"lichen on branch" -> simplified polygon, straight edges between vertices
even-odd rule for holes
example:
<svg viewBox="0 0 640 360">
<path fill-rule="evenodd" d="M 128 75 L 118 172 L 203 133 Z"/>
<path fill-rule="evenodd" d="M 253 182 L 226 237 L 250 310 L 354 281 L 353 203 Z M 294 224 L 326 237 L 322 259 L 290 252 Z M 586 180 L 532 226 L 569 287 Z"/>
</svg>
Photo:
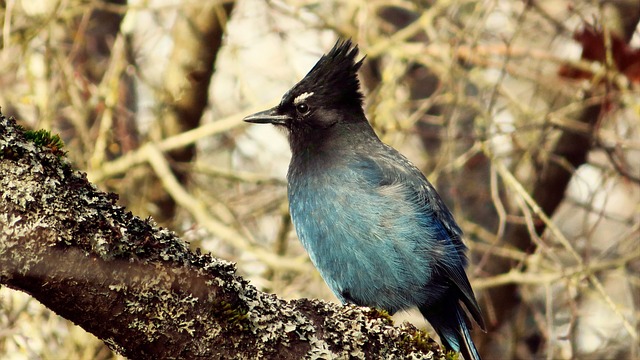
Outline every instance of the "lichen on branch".
<svg viewBox="0 0 640 360">
<path fill-rule="evenodd" d="M 140 219 L 117 204 L 117 195 L 102 192 L 89 182 L 84 173 L 74 171 L 65 158 L 51 148 L 52 141 L 33 141 L 13 120 L 0 115 L 0 237 L 0 283 L 29 294 L 57 313 L 91 332 L 121 354 L 131 358 L 229 358 L 233 357 L 294 359 L 305 358 L 445 358 L 434 340 L 407 323 L 395 328 L 390 318 L 374 309 L 345 306 L 307 299 L 286 301 L 258 290 L 236 274 L 235 264 L 192 250 L 172 232 L 158 227 L 151 219 Z M 54 139 L 49 133 L 39 140 Z"/>
</svg>

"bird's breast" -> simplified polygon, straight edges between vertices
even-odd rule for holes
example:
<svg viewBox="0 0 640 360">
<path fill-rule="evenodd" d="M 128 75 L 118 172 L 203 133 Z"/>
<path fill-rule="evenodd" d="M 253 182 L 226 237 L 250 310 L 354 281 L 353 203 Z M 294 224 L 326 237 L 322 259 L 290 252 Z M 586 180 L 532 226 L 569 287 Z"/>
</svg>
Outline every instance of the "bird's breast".
<svg viewBox="0 0 640 360">
<path fill-rule="evenodd" d="M 390 193 L 396 190 L 371 186 L 355 167 L 326 169 L 321 173 L 289 172 L 288 191 L 292 219 L 298 236 L 314 264 L 335 294 L 344 301 L 351 301 L 361 305 L 377 306 L 392 312 L 409 307 L 420 302 L 424 286 L 429 280 L 431 272 L 422 234 L 417 220 L 418 212 L 410 203 L 400 199 L 391 203 L 385 191 Z"/>
</svg>

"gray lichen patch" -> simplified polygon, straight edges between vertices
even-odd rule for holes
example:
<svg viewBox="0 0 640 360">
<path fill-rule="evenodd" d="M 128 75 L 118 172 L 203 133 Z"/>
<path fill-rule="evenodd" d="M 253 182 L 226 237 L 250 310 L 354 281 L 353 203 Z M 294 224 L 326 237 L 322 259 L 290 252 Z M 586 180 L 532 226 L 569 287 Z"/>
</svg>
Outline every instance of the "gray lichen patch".
<svg viewBox="0 0 640 360">
<path fill-rule="evenodd" d="M 0 276 L 4 282 L 18 274 L 34 274 L 33 269 L 38 265 L 43 273 L 53 265 L 73 278 L 68 281 L 69 286 L 82 286 L 85 291 L 92 286 L 91 282 L 103 282 L 109 277 L 108 283 L 94 285 L 105 286 L 104 291 L 114 293 L 124 301 L 119 315 L 130 320 L 129 328 L 145 335 L 148 342 L 154 342 L 160 332 L 173 327 L 177 332 L 193 336 L 197 329 L 206 328 L 205 323 L 212 323 L 210 316 L 194 317 L 200 311 L 199 297 L 181 290 L 190 279 L 178 279 L 174 272 L 193 272 L 202 278 L 202 289 L 195 289 L 203 299 L 208 290 L 203 281 L 217 279 L 224 284 L 232 284 L 237 281 L 234 264 L 204 254 L 190 252 L 187 245 L 168 230 L 158 228 L 153 221 L 140 219 L 116 204 L 117 195 L 103 193 L 88 182 L 85 175 L 76 171 L 48 149 L 40 147 L 27 139 L 13 120 L 0 116 L 0 181 L 0 255 L 11 254 L 12 259 L 1 259 Z M 82 249 L 87 259 L 101 259 L 93 262 L 95 269 L 87 268 L 71 269 L 61 269 L 58 264 L 41 264 L 43 254 L 54 250 L 60 254 L 68 253 L 66 249 Z M 222 331 L 213 329 L 212 334 Z M 102 290 L 92 289 L 97 293 Z"/>
<path fill-rule="evenodd" d="M 64 160 L 52 153 L 51 149 L 38 146 L 27 139 L 12 119 L 0 118 L 0 159 L 11 159 L 0 163 L 0 172 L 5 175 L 0 178 L 0 197 L 8 211 L 13 217 L 23 219 L 20 223 L 14 222 L 11 232 L 20 234 L 20 226 L 29 232 L 36 226 L 43 228 L 56 228 L 56 237 L 40 239 L 48 242 L 52 246 L 58 245 L 77 246 L 85 250 L 88 255 L 95 255 L 103 259 L 130 258 L 176 262 L 184 264 L 203 261 L 188 251 L 188 246 L 170 231 L 158 228 L 151 219 L 143 220 L 134 216 L 116 204 L 117 195 L 103 193 L 87 181 L 85 174 L 71 170 Z M 217 262 L 209 258 L 212 263 L 209 267 L 216 267 Z M 230 267 L 227 262 L 223 267 Z"/>
</svg>

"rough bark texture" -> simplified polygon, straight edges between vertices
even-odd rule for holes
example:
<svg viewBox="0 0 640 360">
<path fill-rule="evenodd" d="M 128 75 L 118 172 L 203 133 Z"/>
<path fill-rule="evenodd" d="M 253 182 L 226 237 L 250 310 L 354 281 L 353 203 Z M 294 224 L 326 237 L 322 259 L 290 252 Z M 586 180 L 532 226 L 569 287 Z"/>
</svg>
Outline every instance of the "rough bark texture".
<svg viewBox="0 0 640 360">
<path fill-rule="evenodd" d="M 196 358 L 267 358 L 290 359 L 313 358 L 444 358 L 437 345 L 424 334 L 410 325 L 394 326 L 388 317 L 368 308 L 346 307 L 315 300 L 284 301 L 273 295 L 260 292 L 237 275 L 234 264 L 195 252 L 168 230 L 157 228 L 152 221 L 139 219 L 116 204 L 117 196 L 101 192 L 88 182 L 84 174 L 71 169 L 54 146 L 42 146 L 28 140 L 13 120 L 0 115 L 0 276 L 0 283 L 28 293 L 54 311 L 97 336 L 121 354 L 133 359 Z"/>
</svg>

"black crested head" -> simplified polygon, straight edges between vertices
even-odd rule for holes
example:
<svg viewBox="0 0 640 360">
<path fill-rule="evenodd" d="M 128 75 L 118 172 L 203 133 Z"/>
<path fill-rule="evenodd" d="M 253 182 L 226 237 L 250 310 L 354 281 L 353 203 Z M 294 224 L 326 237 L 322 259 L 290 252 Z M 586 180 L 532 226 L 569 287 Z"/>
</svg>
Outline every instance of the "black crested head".
<svg viewBox="0 0 640 360">
<path fill-rule="evenodd" d="M 345 123 L 366 122 L 362 107 L 363 95 L 360 90 L 360 84 L 357 76 L 357 72 L 361 66 L 364 59 L 356 61 L 358 54 L 358 47 L 353 45 L 351 40 L 338 40 L 334 46 L 327 54 L 323 55 L 305 77 L 288 91 L 283 97 L 279 105 L 271 109 L 248 116 L 243 120 L 254 123 L 270 123 L 286 127 L 290 132 L 290 141 L 294 137 L 302 139 L 311 134 L 320 135 L 317 131 L 330 128 L 339 123 Z"/>
<path fill-rule="evenodd" d="M 357 46 L 353 46 L 351 40 L 338 40 L 332 49 L 327 54 L 323 55 L 310 71 L 299 83 L 294 86 L 290 92 L 300 92 L 300 90 L 311 91 L 316 95 L 329 98 L 338 103 L 362 107 L 363 94 L 360 90 L 360 84 L 357 75 L 357 73 L 362 64 L 364 58 L 356 62 L 356 58 L 359 51 Z"/>
</svg>

